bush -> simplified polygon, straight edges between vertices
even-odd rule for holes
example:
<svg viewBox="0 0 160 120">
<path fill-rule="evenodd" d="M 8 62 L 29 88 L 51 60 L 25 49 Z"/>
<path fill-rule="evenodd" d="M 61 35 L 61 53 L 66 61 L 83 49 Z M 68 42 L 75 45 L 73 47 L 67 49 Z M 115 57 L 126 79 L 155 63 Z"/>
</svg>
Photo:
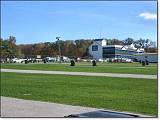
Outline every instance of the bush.
<svg viewBox="0 0 160 120">
<path fill-rule="evenodd" d="M 96 61 L 94 59 L 92 62 L 92 66 L 96 66 Z"/>
<path fill-rule="evenodd" d="M 147 59 L 146 61 L 146 65 L 149 65 L 149 61 Z"/>
<path fill-rule="evenodd" d="M 71 60 L 71 62 L 70 66 L 75 66 L 75 61 L 73 60 Z"/>
<path fill-rule="evenodd" d="M 142 66 L 145 66 L 145 61 L 142 61 Z"/>
</svg>

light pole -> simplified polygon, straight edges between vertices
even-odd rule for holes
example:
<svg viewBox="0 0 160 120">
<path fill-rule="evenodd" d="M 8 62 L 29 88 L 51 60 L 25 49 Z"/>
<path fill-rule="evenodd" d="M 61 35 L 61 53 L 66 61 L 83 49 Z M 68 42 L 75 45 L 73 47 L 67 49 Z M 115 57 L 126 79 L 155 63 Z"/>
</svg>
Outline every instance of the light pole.
<svg viewBox="0 0 160 120">
<path fill-rule="evenodd" d="M 60 41 L 60 37 L 56 37 L 57 41 L 58 41 L 59 49 L 59 59 L 61 63 L 61 57 L 60 59 L 61 53 L 60 44 L 59 39 Z"/>
</svg>

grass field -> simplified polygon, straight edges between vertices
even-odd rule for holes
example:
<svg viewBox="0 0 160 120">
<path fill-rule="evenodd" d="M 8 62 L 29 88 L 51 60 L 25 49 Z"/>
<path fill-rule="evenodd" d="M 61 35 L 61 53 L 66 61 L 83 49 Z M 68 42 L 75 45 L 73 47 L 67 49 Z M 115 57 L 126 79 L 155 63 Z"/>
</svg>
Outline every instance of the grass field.
<svg viewBox="0 0 160 120">
<path fill-rule="evenodd" d="M 97 77 L 77 76 L 55 75 L 26 74 L 10 73 L 5 73 L 1 72 L 1 95 L 6 96 L 19 98 L 35 100 L 42 101 L 46 101 L 60 103 L 75 105 L 86 106 L 109 109 L 114 110 L 125 111 L 129 111 L 137 113 L 141 113 L 151 115 L 157 115 L 157 80 L 133 79 L 135 78 L 123 78 L 101 77 Z M 29 64 L 25 66 L 30 66 Z M 41 66 L 47 66 L 43 65 Z M 24 66 L 26 65 L 21 65 Z"/>
<path fill-rule="evenodd" d="M 63 71 L 70 71 L 87 72 L 95 72 L 112 73 L 120 73 L 137 74 L 147 74 L 156 75 L 157 73 L 157 64 L 151 64 L 148 66 L 142 67 L 142 65 L 138 63 L 97 63 L 97 66 L 95 67 L 92 66 L 91 63 L 76 63 L 76 66 L 72 67 L 71 68 L 70 63 L 64 64 L 31 64 L 17 64 L 13 63 L 11 64 L 3 64 L 2 63 L 1 68 L 18 69 L 24 69 L 29 70 L 27 69 L 36 70 L 46 70 Z"/>
</svg>

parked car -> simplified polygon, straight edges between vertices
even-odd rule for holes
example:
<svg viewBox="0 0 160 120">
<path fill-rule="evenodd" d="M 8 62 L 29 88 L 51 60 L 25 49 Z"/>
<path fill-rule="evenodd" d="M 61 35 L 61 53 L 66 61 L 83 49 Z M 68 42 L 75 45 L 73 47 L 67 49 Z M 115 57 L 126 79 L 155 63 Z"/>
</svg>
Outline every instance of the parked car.
<svg viewBox="0 0 160 120">
<path fill-rule="evenodd" d="M 62 56 L 62 60 L 65 62 L 70 62 L 71 59 L 65 56 Z"/>
<path fill-rule="evenodd" d="M 126 58 L 122 58 L 122 62 L 124 62 L 128 63 L 133 62 L 132 59 Z"/>
<path fill-rule="evenodd" d="M 13 63 L 24 63 L 26 59 L 13 58 L 11 61 Z"/>
<path fill-rule="evenodd" d="M 130 60 L 132 59 L 126 59 L 126 62 L 130 62 L 129 63 L 134 61 Z"/>
<path fill-rule="evenodd" d="M 97 60 L 100 62 L 104 62 L 104 60 L 102 59 Z"/>
<path fill-rule="evenodd" d="M 57 60 L 56 57 L 46 57 L 47 62 L 53 62 Z"/>
<path fill-rule="evenodd" d="M 136 114 L 132 114 L 119 112 L 106 111 L 102 110 L 98 110 L 98 111 L 87 112 L 85 113 L 77 114 L 73 114 L 66 116 L 63 117 L 69 117 L 74 118 L 72 117 L 81 118 L 128 118 L 143 117 L 147 117 L 145 116 L 141 116 Z"/>
</svg>

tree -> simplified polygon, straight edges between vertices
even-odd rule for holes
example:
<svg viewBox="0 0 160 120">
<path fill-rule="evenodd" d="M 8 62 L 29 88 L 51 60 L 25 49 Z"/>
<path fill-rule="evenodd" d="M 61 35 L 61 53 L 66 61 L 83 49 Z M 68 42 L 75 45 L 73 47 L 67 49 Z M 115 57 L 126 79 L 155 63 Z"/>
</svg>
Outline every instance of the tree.
<svg viewBox="0 0 160 120">
<path fill-rule="evenodd" d="M 152 42 L 148 39 L 143 39 L 141 38 L 135 42 L 137 44 L 135 44 L 137 48 L 149 48 L 152 44 Z"/>
<path fill-rule="evenodd" d="M 16 37 L 12 36 L 9 36 L 9 38 L 4 40 L 1 38 L 1 58 L 8 58 L 6 57 L 12 58 L 18 56 L 22 55 L 21 54 L 21 50 L 20 49 L 16 44 Z"/>
<path fill-rule="evenodd" d="M 130 45 L 134 43 L 135 42 L 134 39 L 130 38 L 128 38 L 123 41 L 124 43 L 122 44 L 126 45 Z"/>
<path fill-rule="evenodd" d="M 31 57 L 35 57 L 36 55 L 40 55 L 44 57 L 49 56 L 54 56 L 59 55 L 59 52 L 58 47 L 60 42 L 61 54 L 62 56 L 75 57 L 83 57 L 88 58 L 89 56 L 88 49 L 91 44 L 92 44 L 93 40 L 89 39 L 68 40 L 63 41 L 61 40 L 53 42 L 49 42 L 34 44 L 16 45 L 16 37 L 10 35 L 8 39 L 0 39 L 1 51 L 1 59 L 2 57 L 4 58 L 9 57 L 11 58 L 16 56 L 18 57 L 22 56 Z M 107 41 L 107 45 L 129 45 L 133 43 L 135 43 L 135 47 L 138 48 L 144 48 L 146 52 L 157 52 L 157 49 L 151 40 L 147 39 L 141 39 L 137 40 L 137 41 L 131 38 L 127 38 L 127 39 L 123 41 L 118 39 L 104 39 Z"/>
<path fill-rule="evenodd" d="M 28 57 L 32 57 L 33 55 L 33 50 L 34 52 L 33 45 L 31 44 L 27 44 L 25 45 L 19 45 L 20 48 L 22 53 L 24 54 L 24 56 Z"/>
</svg>

